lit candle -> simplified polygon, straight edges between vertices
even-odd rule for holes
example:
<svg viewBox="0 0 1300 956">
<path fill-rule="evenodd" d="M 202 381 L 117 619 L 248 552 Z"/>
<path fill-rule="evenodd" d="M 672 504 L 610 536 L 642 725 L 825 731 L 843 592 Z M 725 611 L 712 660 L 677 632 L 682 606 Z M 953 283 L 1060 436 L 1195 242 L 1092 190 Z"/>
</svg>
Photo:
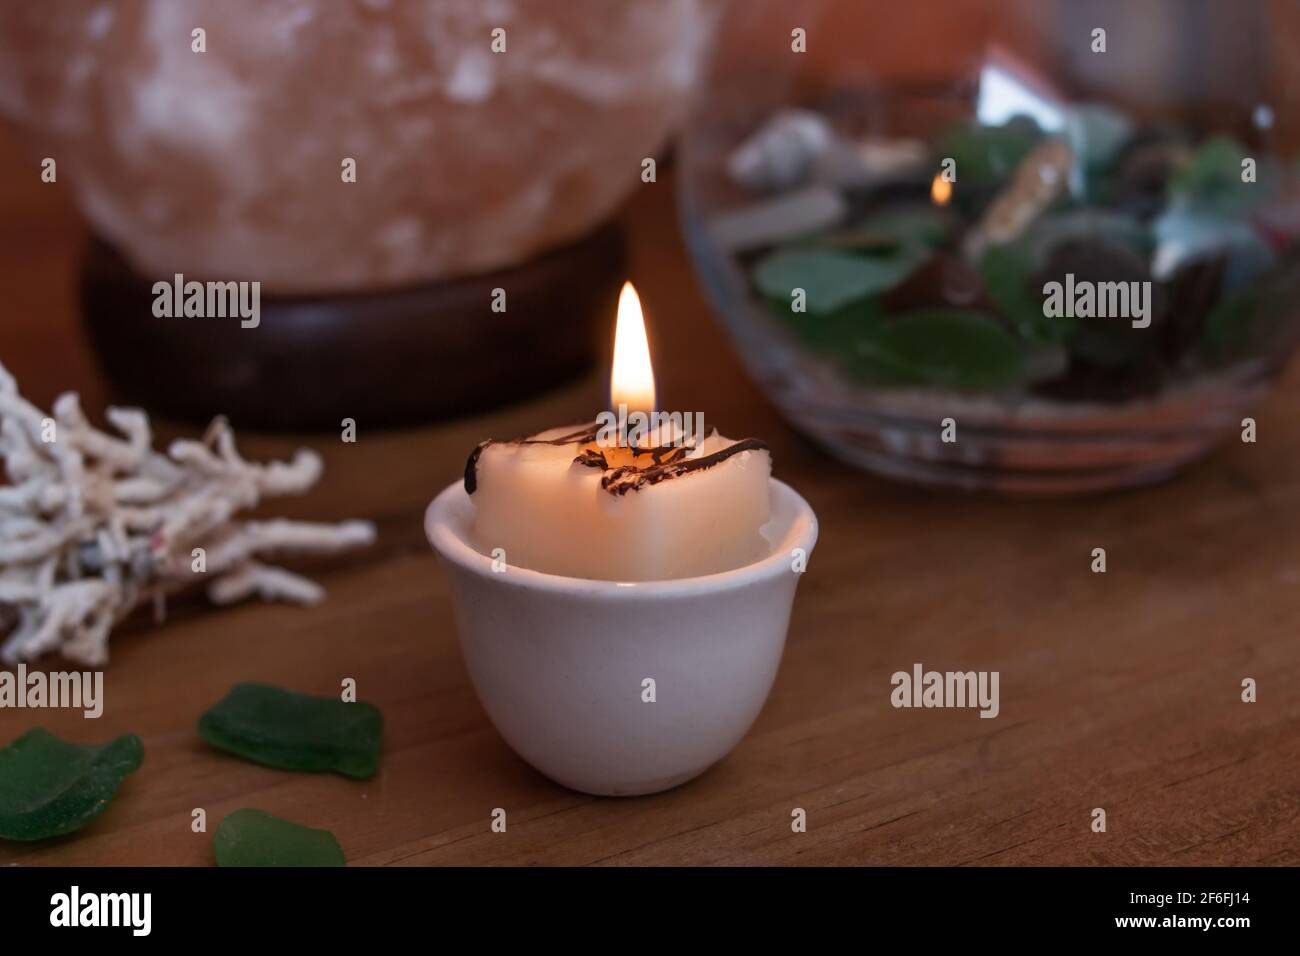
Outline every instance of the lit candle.
<svg viewBox="0 0 1300 956">
<path fill-rule="evenodd" d="M 654 412 L 656 391 L 643 312 L 639 298 L 631 282 L 625 282 L 619 296 L 610 382 L 610 399 L 612 409 L 617 410 L 622 405 L 633 411 Z"/>
<path fill-rule="evenodd" d="M 471 535 L 475 548 L 504 564 L 570 577 L 626 581 L 648 581 L 690 577 L 736 569 L 765 557 L 772 550 L 762 531 L 770 516 L 770 452 L 756 439 L 733 441 L 717 434 L 705 435 L 702 414 L 663 414 L 655 411 L 655 386 L 643 314 L 636 292 L 628 282 L 620 295 L 610 389 L 612 410 L 585 424 L 554 428 L 521 440 L 484 442 L 470 456 L 463 481 L 475 507 Z"/>
<path fill-rule="evenodd" d="M 477 694 L 504 739 L 530 764 L 565 786 L 588 793 L 621 796 L 665 791 L 698 775 L 734 748 L 762 708 L 779 666 L 796 589 L 817 540 L 817 520 L 811 508 L 792 488 L 770 477 L 770 454 L 762 442 L 705 435 L 700 415 L 659 416 L 644 320 L 635 292 L 628 285 L 621 296 L 610 390 L 613 409 L 589 423 L 553 429 L 522 440 L 482 443 L 470 457 L 463 480 L 441 490 L 426 511 L 425 530 L 448 576 L 460 641 Z M 666 704 L 647 708 L 659 693 Z"/>
</svg>

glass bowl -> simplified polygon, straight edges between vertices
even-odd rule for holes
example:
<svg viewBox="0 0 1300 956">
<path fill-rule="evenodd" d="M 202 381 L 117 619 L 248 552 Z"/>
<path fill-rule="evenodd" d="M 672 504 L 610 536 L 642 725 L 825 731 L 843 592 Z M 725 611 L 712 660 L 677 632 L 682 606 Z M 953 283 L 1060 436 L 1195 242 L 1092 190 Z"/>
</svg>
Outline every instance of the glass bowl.
<svg viewBox="0 0 1300 956">
<path fill-rule="evenodd" d="M 837 456 L 873 472 L 925 485 L 1026 494 L 1090 493 L 1167 478 L 1223 441 L 1243 437 L 1249 416 L 1300 339 L 1300 201 L 1296 106 L 1300 90 L 1300 1 L 1194 4 L 1172 0 L 1126 5 L 1099 0 L 912 0 L 907 5 L 746 0 L 726 9 L 681 148 L 679 207 L 696 267 L 745 364 L 792 423 Z"/>
</svg>

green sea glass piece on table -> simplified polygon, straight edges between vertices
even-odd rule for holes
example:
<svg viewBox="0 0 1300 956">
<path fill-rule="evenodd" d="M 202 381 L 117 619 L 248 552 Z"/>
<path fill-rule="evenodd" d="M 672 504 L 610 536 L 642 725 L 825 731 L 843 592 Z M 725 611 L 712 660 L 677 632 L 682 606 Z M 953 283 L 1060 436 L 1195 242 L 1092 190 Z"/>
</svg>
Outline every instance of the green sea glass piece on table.
<svg viewBox="0 0 1300 956">
<path fill-rule="evenodd" d="M 86 826 L 107 808 L 123 779 L 141 766 L 144 752 L 140 738 L 130 734 L 122 735 L 101 746 L 85 746 L 66 741 L 37 727 L 0 751 L 0 839 L 32 841 L 68 834 Z"/>
<path fill-rule="evenodd" d="M 346 866 L 346 860 L 342 849 L 333 834 L 326 830 L 309 828 L 253 808 L 244 808 L 232 812 L 218 825 L 213 841 L 217 865 L 223 867 L 323 867 Z"/>
<path fill-rule="evenodd" d="M 381 711 L 369 703 L 309 696 L 270 685 L 241 682 L 227 696 L 199 719 L 198 733 L 212 745 L 258 763 L 277 768 L 300 771 L 331 771 L 355 778 L 373 777 L 378 765 L 383 723 Z"/>
</svg>

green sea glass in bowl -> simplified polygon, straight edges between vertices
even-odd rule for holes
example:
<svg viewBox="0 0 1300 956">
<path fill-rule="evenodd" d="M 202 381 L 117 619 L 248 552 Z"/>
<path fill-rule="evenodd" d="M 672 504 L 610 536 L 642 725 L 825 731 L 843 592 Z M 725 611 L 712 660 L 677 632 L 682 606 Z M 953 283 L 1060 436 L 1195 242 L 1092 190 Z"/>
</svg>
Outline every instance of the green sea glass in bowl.
<svg viewBox="0 0 1300 956">
<path fill-rule="evenodd" d="M 840 457 L 880 474 L 935 486 L 1035 494 L 1095 491 L 1161 480 L 1238 434 L 1300 338 L 1300 133 L 1300 3 L 1191 4 L 1170 0 L 1132 6 L 1086 0 L 914 0 L 902 6 L 831 0 L 792 5 L 760 0 L 732 5 L 720 25 L 706 81 L 683 139 L 679 203 L 697 269 L 747 365 L 791 422 Z"/>
</svg>

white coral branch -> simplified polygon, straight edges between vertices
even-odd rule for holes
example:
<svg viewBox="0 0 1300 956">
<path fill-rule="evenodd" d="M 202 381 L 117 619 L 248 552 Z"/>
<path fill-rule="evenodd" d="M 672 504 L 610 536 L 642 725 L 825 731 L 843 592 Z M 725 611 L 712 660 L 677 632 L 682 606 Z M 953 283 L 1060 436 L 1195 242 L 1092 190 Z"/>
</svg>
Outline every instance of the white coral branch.
<svg viewBox="0 0 1300 956">
<path fill-rule="evenodd" d="M 266 600 L 283 600 L 306 605 L 316 604 L 325 597 L 323 588 L 311 580 L 283 569 L 270 567 L 253 562 L 248 562 L 229 574 L 215 581 L 208 589 L 208 596 L 214 603 L 223 604 L 233 603 L 255 594 Z"/>
<path fill-rule="evenodd" d="M 236 515 L 257 505 L 265 498 L 306 492 L 319 478 L 323 468 L 318 454 L 301 449 L 290 462 L 252 463 L 240 456 L 229 423 L 218 417 L 199 441 L 174 441 L 166 456 L 153 449 L 149 417 L 139 409 L 110 408 L 105 416 L 121 437 L 97 430 L 88 421 L 74 392 L 59 396 L 49 417 L 22 398 L 12 375 L 0 363 L 0 452 L 10 484 L 0 487 L 0 613 L 0 619 L 15 622 L 0 647 L 0 659 L 10 664 L 57 650 L 69 659 L 95 667 L 107 661 L 111 627 L 142 603 L 153 602 L 160 613 L 166 595 L 207 578 L 209 598 L 222 605 L 252 596 L 314 605 L 325 595 L 320 585 L 287 570 L 266 566 L 260 559 L 276 553 L 329 554 L 374 542 L 375 528 L 365 521 L 324 524 L 282 520 L 241 522 Z"/>
</svg>

